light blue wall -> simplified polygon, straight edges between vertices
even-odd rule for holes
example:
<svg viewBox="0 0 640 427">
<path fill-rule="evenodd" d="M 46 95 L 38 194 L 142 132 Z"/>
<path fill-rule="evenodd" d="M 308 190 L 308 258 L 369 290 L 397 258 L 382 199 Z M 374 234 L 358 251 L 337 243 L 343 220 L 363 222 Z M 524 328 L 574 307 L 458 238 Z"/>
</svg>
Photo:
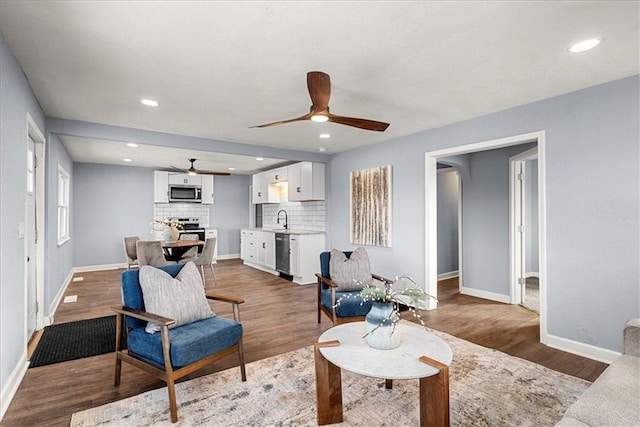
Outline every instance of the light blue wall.
<svg viewBox="0 0 640 427">
<path fill-rule="evenodd" d="M 458 174 L 454 168 L 446 168 L 449 170 L 443 171 L 439 170 L 437 177 L 437 244 L 438 250 L 437 269 L 438 275 L 458 271 L 458 203 L 459 193 Z"/>
<path fill-rule="evenodd" d="M 153 170 L 148 168 L 82 163 L 75 163 L 73 178 L 73 196 L 74 200 L 73 211 L 74 267 L 124 263 L 123 237 L 137 235 L 143 240 L 153 239 L 151 223 L 153 219 Z"/>
<path fill-rule="evenodd" d="M 373 271 L 383 275 L 410 274 L 422 284 L 425 280 L 425 217 L 424 152 L 543 130 L 546 132 L 546 190 L 548 317 L 548 334 L 617 351 L 621 350 L 623 324 L 629 318 L 640 316 L 640 272 L 637 265 L 640 254 L 639 173 L 640 77 L 628 78 L 444 127 L 337 154 L 332 159 L 327 168 L 327 200 L 328 246 L 344 249 L 355 248 L 349 242 L 349 171 L 389 164 L 393 166 L 393 248 L 368 247 Z M 625 174 L 612 174 L 612 170 Z"/>
<path fill-rule="evenodd" d="M 75 163 L 73 173 L 73 238 L 74 244 L 73 263 L 74 267 L 124 263 L 124 256 L 122 240 L 124 236 L 137 235 L 142 239 L 155 239 L 152 233 L 154 180 L 153 169 L 123 166 Z M 210 209 L 213 220 L 212 226 L 218 229 L 218 255 L 239 254 L 240 228 L 248 225 L 249 177 L 244 175 L 233 175 L 226 177 L 215 177 L 214 182 L 214 204 Z"/>
<path fill-rule="evenodd" d="M 73 254 L 76 236 L 71 228 L 70 233 L 70 240 L 59 247 L 57 243 L 57 187 L 58 165 L 62 166 L 70 175 L 70 204 L 71 208 L 70 217 L 70 226 L 75 221 L 73 209 L 75 202 L 73 191 L 76 183 L 73 178 L 74 166 L 67 152 L 59 138 L 55 135 L 47 133 L 46 190 L 46 233 L 45 288 L 45 315 L 49 316 L 53 315 L 56 308 L 53 304 L 58 294 L 69 277 L 73 264 Z"/>
<path fill-rule="evenodd" d="M 214 190 L 215 198 L 212 210 L 213 224 L 218 231 L 218 252 L 219 256 L 228 255 L 240 255 L 240 229 L 249 225 L 249 187 L 251 183 L 251 177 L 248 175 L 232 175 L 225 177 L 216 177 L 214 181 Z"/>
<path fill-rule="evenodd" d="M 506 296 L 510 295 L 510 288 L 509 201 L 509 158 L 530 148 L 530 144 L 490 150 L 468 154 L 469 179 L 463 183 L 462 200 L 462 216 L 463 286 Z"/>
<path fill-rule="evenodd" d="M 18 237 L 18 224 L 25 221 L 27 112 L 34 119 L 41 132 L 45 132 L 45 117 L 19 65 L 5 42 L 4 38 L 0 33 L 0 391 L 4 389 L 19 363 L 21 358 L 26 356 L 26 341 L 24 324 L 25 314 L 25 283 L 24 270 L 25 240 Z"/>
</svg>

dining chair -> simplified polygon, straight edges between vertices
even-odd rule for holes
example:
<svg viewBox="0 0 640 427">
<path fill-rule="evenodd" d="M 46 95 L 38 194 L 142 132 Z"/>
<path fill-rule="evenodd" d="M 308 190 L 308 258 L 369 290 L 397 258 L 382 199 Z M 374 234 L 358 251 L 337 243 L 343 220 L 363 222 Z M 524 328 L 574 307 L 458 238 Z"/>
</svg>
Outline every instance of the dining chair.
<svg viewBox="0 0 640 427">
<path fill-rule="evenodd" d="M 214 280 L 214 285 L 217 285 L 217 280 L 214 268 L 213 267 L 213 257 L 217 241 L 216 237 L 206 238 L 204 247 L 200 255 L 194 258 L 184 258 L 179 261 L 179 263 L 185 263 L 191 261 L 193 261 L 195 265 L 200 267 L 201 275 L 203 280 L 203 284 L 204 284 L 206 288 L 206 281 L 204 271 L 204 266 L 207 265 L 210 267 Z"/>
<path fill-rule="evenodd" d="M 198 256 L 198 247 L 193 247 L 184 253 L 181 259 L 188 259 L 192 260 Z M 199 235 L 197 234 L 193 234 L 183 233 L 185 234 L 180 234 L 179 240 L 199 240 Z"/>
<path fill-rule="evenodd" d="M 138 236 L 127 236 L 129 237 L 124 237 L 123 241 L 124 245 L 124 249 L 127 265 L 127 271 L 132 267 L 139 267 L 138 260 L 136 244 L 140 239 Z"/>
<path fill-rule="evenodd" d="M 166 260 L 164 254 L 161 241 L 137 241 L 136 244 L 139 266 L 148 265 L 156 267 L 168 265 L 172 264 L 176 264 L 176 262 Z"/>
</svg>

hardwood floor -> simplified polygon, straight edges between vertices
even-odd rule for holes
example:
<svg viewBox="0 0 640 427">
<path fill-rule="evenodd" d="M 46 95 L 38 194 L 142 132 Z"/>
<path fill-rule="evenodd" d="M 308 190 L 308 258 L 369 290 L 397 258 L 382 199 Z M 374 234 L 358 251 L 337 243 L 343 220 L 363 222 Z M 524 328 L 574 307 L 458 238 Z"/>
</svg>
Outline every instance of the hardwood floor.
<svg viewBox="0 0 640 427">
<path fill-rule="evenodd" d="M 217 292 L 242 297 L 246 301 L 241 307 L 241 318 L 244 329 L 244 346 L 246 363 L 251 362 L 311 345 L 323 331 L 332 326 L 324 315 L 321 324 L 316 323 L 316 285 L 300 286 L 266 273 L 245 266 L 238 260 L 224 260 L 216 264 L 217 287 L 213 287 L 211 272 L 205 269 L 208 288 Z M 125 398 L 159 387 L 164 387 L 164 383 L 127 364 L 123 364 L 122 382 L 119 388 L 113 388 L 113 353 L 88 358 L 29 369 L 22 382 L 2 421 L 2 426 L 68 426 L 74 412 Z M 440 282 L 439 289 L 440 307 L 423 315 L 423 319 L 428 326 L 487 347 L 491 347 L 571 375 L 593 381 L 606 368 L 605 364 L 550 348 L 539 343 L 538 317 L 520 306 L 503 304 L 458 294 L 456 278 Z M 70 283 L 65 295 L 78 295 L 77 303 L 60 304 L 54 316 L 55 324 L 110 315 L 110 306 L 120 305 L 120 269 L 76 274 L 84 280 Z M 237 357 L 231 356 L 193 376 L 202 375 L 237 366 Z M 230 317 L 231 311 L 228 304 L 212 303 L 213 310 L 219 315 Z"/>
</svg>

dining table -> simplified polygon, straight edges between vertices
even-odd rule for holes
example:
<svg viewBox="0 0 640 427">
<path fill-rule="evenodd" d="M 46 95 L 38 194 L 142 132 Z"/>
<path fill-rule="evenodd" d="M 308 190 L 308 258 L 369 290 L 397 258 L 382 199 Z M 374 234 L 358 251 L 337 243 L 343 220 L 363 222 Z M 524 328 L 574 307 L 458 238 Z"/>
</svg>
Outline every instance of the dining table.
<svg viewBox="0 0 640 427">
<path fill-rule="evenodd" d="M 178 240 L 173 242 L 162 241 L 162 246 L 166 260 L 171 261 L 178 262 L 187 251 L 193 247 L 202 246 L 206 243 L 200 240 Z"/>
</svg>

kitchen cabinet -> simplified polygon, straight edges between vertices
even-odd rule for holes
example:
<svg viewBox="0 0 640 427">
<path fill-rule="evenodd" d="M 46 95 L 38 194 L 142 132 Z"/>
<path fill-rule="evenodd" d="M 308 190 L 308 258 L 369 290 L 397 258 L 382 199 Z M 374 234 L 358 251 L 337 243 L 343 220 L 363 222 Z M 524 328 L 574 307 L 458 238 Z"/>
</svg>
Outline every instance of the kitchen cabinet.
<svg viewBox="0 0 640 427">
<path fill-rule="evenodd" d="M 202 175 L 196 175 L 180 174 L 170 173 L 169 176 L 169 184 L 174 185 L 181 185 L 198 186 L 202 186 Z"/>
<path fill-rule="evenodd" d="M 214 175 L 202 175 L 201 178 L 202 185 L 201 188 L 201 192 L 202 204 L 213 204 L 214 198 Z"/>
<path fill-rule="evenodd" d="M 154 171 L 154 203 L 169 203 L 169 173 L 165 171 Z"/>
<path fill-rule="evenodd" d="M 275 233 L 266 231 L 256 231 L 256 262 L 270 269 L 275 269 L 275 262 L 276 258 L 275 251 Z"/>
<path fill-rule="evenodd" d="M 323 163 L 301 162 L 288 166 L 288 201 L 301 201 L 324 200 L 325 196 L 325 182 L 324 178 L 325 172 L 325 166 Z"/>
<path fill-rule="evenodd" d="M 205 229 L 205 240 L 211 238 L 215 237 L 217 240 L 218 236 L 218 230 L 216 229 Z M 217 263 L 218 252 L 219 242 L 219 238 L 216 242 L 216 245 L 214 249 L 213 260 L 213 264 Z"/>
<path fill-rule="evenodd" d="M 293 282 L 299 284 L 306 284 L 313 283 L 316 279 L 315 274 L 319 268 L 319 255 L 324 249 L 325 237 L 324 233 L 320 234 L 290 234 L 290 273 L 293 278 Z"/>
<path fill-rule="evenodd" d="M 241 229 L 241 259 L 246 263 L 255 263 L 257 254 L 256 249 L 256 231 L 245 229 Z"/>
<path fill-rule="evenodd" d="M 269 182 L 270 176 L 268 172 L 260 172 L 252 176 L 252 204 L 273 203 L 281 202 L 277 188 Z"/>
<path fill-rule="evenodd" d="M 288 167 L 285 166 L 267 171 L 265 173 L 267 177 L 269 183 L 275 183 L 284 182 L 288 181 Z"/>
</svg>

